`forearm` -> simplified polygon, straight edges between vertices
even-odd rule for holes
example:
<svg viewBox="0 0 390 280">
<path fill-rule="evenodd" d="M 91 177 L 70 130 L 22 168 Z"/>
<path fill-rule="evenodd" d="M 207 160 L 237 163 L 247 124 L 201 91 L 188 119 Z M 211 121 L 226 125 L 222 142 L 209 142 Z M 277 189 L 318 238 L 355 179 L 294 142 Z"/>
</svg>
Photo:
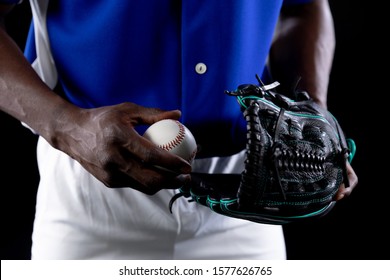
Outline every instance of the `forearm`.
<svg viewBox="0 0 390 280">
<path fill-rule="evenodd" d="M 53 127 L 56 126 L 63 112 L 74 107 L 56 94 L 48 87 L 44 83 L 35 72 L 18 47 L 6 33 L 4 27 L 0 27 L 0 109 L 15 118 L 25 123 L 50 142 L 52 137 Z"/>
<path fill-rule="evenodd" d="M 317 0 L 312 3 L 297 7 L 284 9 L 281 15 L 279 23 L 276 31 L 275 38 L 270 54 L 269 61 L 269 68 L 273 79 L 280 82 L 282 91 L 290 90 L 293 86 L 297 78 L 301 78 L 298 85 L 299 88 L 308 91 L 315 101 L 326 108 L 329 79 L 333 61 L 335 46 L 335 35 L 332 15 L 327 0 Z"/>
</svg>

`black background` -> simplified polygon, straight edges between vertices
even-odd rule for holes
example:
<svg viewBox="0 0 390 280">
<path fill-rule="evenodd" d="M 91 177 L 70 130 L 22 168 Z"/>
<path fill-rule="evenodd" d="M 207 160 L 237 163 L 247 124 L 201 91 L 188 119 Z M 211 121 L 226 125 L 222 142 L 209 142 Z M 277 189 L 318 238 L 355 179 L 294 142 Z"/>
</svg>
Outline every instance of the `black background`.
<svg viewBox="0 0 390 280">
<path fill-rule="evenodd" d="M 329 90 L 328 105 L 330 111 L 337 117 L 347 136 L 355 140 L 357 147 L 357 152 L 352 164 L 359 177 L 359 183 L 352 195 L 348 198 L 336 204 L 335 208 L 326 216 L 318 220 L 308 223 L 291 224 L 284 226 L 288 253 L 288 259 L 313 259 L 317 260 L 338 259 L 360 260 L 389 259 L 389 221 L 387 208 L 390 192 L 390 185 L 387 175 L 387 135 L 386 131 L 388 127 L 386 101 L 388 90 L 386 83 L 390 78 L 386 66 L 387 57 L 384 38 L 387 31 L 384 24 L 385 19 L 379 15 L 380 7 L 371 8 L 367 1 L 353 0 L 330 0 L 331 6 L 335 21 L 337 43 Z M 37 137 L 10 116 L 0 112 L 1 186 L 1 259 L 30 259 L 31 234 L 34 215 L 35 197 L 39 178 L 35 156 L 35 152 Z M 6 20 L 7 28 L 18 44 L 23 49 L 31 14 L 27 0 L 17 7 Z"/>
</svg>

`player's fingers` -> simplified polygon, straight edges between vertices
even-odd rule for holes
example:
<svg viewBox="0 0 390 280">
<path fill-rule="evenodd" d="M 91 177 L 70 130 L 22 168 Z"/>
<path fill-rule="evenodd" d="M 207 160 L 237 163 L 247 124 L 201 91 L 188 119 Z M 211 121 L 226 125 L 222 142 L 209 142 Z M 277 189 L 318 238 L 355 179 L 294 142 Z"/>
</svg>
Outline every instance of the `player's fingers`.
<svg viewBox="0 0 390 280">
<path fill-rule="evenodd" d="M 336 201 L 344 198 L 350 196 L 353 190 L 356 186 L 358 183 L 358 178 L 354 170 L 350 164 L 347 164 L 347 174 L 349 183 L 349 187 L 347 189 L 344 182 L 339 189 L 334 198 Z"/>
<path fill-rule="evenodd" d="M 179 110 L 173 110 L 167 111 L 156 108 L 143 108 L 139 113 L 137 119 L 138 119 L 138 123 L 143 124 L 152 124 L 161 120 L 166 119 L 173 119 L 178 120 L 181 116 L 181 111 Z"/>
<path fill-rule="evenodd" d="M 180 174 L 178 175 L 171 172 L 165 171 L 161 169 L 144 167 L 139 168 L 135 165 L 131 171 L 127 170 L 127 172 L 123 171 L 111 175 L 110 179 L 102 182 L 109 188 L 131 188 L 146 194 L 151 195 L 155 194 L 162 189 L 176 189 L 188 184 L 191 180 L 191 176 L 188 174 Z"/>
<path fill-rule="evenodd" d="M 148 194 L 153 194 L 157 192 L 162 189 L 176 189 L 188 184 L 191 180 L 191 174 L 175 174 L 167 170 L 162 169 L 157 167 L 153 167 L 147 170 L 143 169 L 141 172 L 137 172 L 134 176 L 134 179 L 138 182 L 140 182 L 142 186 L 141 187 L 142 191 Z"/>
<path fill-rule="evenodd" d="M 347 167 L 347 171 L 350 187 L 351 191 L 357 186 L 358 182 L 358 178 L 354 170 L 350 164 L 348 164 Z"/>
<path fill-rule="evenodd" d="M 138 141 L 133 141 L 128 144 L 133 146 L 127 148 L 144 164 L 151 166 L 159 166 L 166 169 L 178 174 L 189 174 L 192 169 L 190 163 L 182 158 L 174 154 L 164 150 L 151 142 L 142 136 L 138 136 Z"/>
<path fill-rule="evenodd" d="M 187 184 L 192 180 L 190 174 L 184 174 L 173 172 L 162 167 L 161 166 L 144 164 L 134 164 L 129 170 L 125 170 L 124 174 L 131 176 L 139 185 L 135 184 L 133 188 L 136 188 L 141 191 L 148 194 L 153 194 L 162 189 L 176 189 L 183 186 Z"/>
<path fill-rule="evenodd" d="M 189 162 L 178 156 L 162 149 L 157 146 L 155 146 L 151 149 L 147 151 L 150 153 L 146 153 L 144 158 L 144 162 L 154 166 L 158 166 L 166 169 L 172 172 L 177 173 L 187 174 L 191 173 L 192 169 L 191 165 Z"/>
</svg>

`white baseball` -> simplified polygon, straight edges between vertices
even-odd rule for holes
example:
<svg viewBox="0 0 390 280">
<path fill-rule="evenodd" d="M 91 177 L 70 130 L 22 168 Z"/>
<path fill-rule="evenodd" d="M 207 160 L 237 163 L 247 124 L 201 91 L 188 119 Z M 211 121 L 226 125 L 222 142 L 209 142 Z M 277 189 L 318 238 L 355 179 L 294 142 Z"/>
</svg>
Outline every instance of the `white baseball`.
<svg viewBox="0 0 390 280">
<path fill-rule="evenodd" d="M 181 157 L 191 163 L 195 157 L 197 150 L 197 145 L 194 137 L 190 130 L 180 122 L 176 120 L 170 119 L 164 119 L 153 124 L 146 130 L 143 136 L 161 148 L 165 150 L 173 153 Z"/>
</svg>

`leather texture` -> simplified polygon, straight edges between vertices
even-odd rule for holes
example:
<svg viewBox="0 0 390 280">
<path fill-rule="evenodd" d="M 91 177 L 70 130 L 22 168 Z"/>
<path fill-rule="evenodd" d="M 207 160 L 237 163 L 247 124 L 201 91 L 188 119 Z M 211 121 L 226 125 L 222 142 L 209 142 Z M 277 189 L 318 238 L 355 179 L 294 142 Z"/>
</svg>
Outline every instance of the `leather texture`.
<svg viewBox="0 0 390 280">
<path fill-rule="evenodd" d="M 351 156 L 347 140 L 337 120 L 331 113 L 314 102 L 306 91 L 294 91 L 294 100 L 273 90 L 279 84 L 259 85 L 248 84 L 239 86 L 235 91 L 226 91 L 226 93 L 237 98 L 247 124 L 245 170 L 240 174 L 193 174 L 191 184 L 180 189 L 181 193 L 177 196 L 186 196 L 220 214 L 260 223 L 275 224 L 283 224 L 295 221 L 300 221 L 323 216 L 331 210 L 335 203 L 333 198 L 342 182 L 349 186 L 346 170 L 346 165 Z"/>
</svg>

